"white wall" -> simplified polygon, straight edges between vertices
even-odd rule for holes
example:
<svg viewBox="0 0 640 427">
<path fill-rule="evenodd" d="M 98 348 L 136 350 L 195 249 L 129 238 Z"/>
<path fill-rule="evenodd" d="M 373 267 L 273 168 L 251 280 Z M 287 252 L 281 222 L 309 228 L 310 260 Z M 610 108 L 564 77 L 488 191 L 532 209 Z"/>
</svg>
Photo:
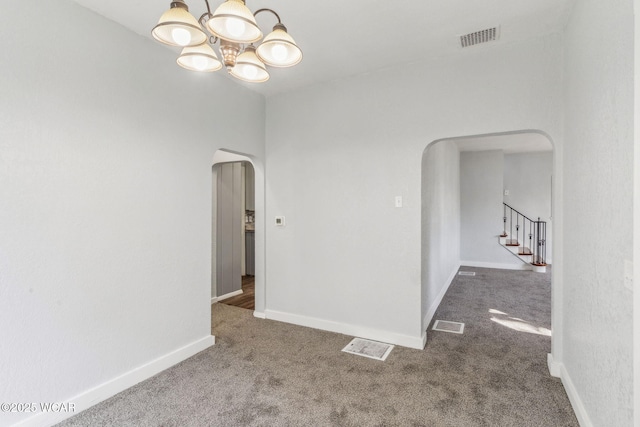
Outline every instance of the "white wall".
<svg viewBox="0 0 640 427">
<path fill-rule="evenodd" d="M 421 314 L 423 319 L 422 330 L 426 329 L 460 265 L 460 154 L 456 144 L 450 141 L 441 141 L 428 146 L 423 155 L 422 162 L 422 222 L 421 226 L 422 246 Z"/>
<path fill-rule="evenodd" d="M 634 197 L 633 252 L 634 256 L 633 263 L 633 281 L 635 291 L 633 296 L 634 304 L 633 314 L 634 320 L 633 330 L 636 331 L 633 338 L 634 342 L 634 421 L 636 426 L 640 425 L 640 334 L 636 333 L 640 330 L 640 292 L 637 290 L 640 282 L 640 114 L 636 114 L 640 109 L 640 19 L 635 18 L 640 15 L 640 0 L 634 0 L 634 104 Z"/>
<path fill-rule="evenodd" d="M 566 30 L 565 53 L 565 137 L 563 169 L 564 173 L 564 273 L 563 278 L 564 344 L 561 359 L 568 391 L 584 408 L 583 425 L 606 426 L 632 426 L 632 295 L 623 283 L 623 260 L 632 260 L 633 186 L 633 3 L 628 0 L 614 0 L 607 2 L 584 0 L 576 3 Z"/>
<path fill-rule="evenodd" d="M 262 158 L 264 138 L 264 98 L 233 84 L 223 76 L 190 74 L 176 66 L 174 52 L 101 18 L 67 0 L 49 2 L 19 2 L 0 17 L 3 73 L 0 82 L 0 299 L 0 402 L 43 402 L 88 401 L 122 388 L 210 343 L 211 168 L 213 153 L 221 146 Z M 16 422 L 27 415 L 1 413 L 0 425 Z M 114 380 L 109 386 L 82 396 L 85 391 Z M 144 368 L 133 375 L 125 375 L 139 366 Z"/>
<path fill-rule="evenodd" d="M 544 130 L 560 143 L 561 116 L 561 39 L 556 35 L 516 46 L 485 46 L 463 52 L 457 57 L 393 68 L 317 85 L 269 98 L 267 102 L 266 160 L 270 178 L 267 188 L 267 317 L 323 327 L 349 333 L 358 332 L 419 347 L 422 339 L 421 276 L 421 177 L 422 153 L 429 142 L 450 137 L 532 129 Z M 275 228 L 272 218 L 277 215 L 286 215 L 287 227 Z M 404 207 L 394 208 L 394 198 L 400 194 L 404 199 Z"/>
<path fill-rule="evenodd" d="M 460 204 L 461 210 L 460 243 L 461 261 L 463 265 L 476 265 L 490 267 L 518 268 L 524 266 L 523 262 L 499 244 L 499 236 L 503 230 L 503 185 L 504 155 L 501 150 L 464 152 L 460 153 Z"/>
<path fill-rule="evenodd" d="M 539 219 L 546 222 L 546 260 L 548 264 L 552 264 L 553 235 L 552 206 L 551 200 L 552 194 L 553 152 L 539 152 L 504 154 L 504 189 L 509 191 L 509 195 L 503 195 L 504 202 L 533 220 Z"/>
</svg>

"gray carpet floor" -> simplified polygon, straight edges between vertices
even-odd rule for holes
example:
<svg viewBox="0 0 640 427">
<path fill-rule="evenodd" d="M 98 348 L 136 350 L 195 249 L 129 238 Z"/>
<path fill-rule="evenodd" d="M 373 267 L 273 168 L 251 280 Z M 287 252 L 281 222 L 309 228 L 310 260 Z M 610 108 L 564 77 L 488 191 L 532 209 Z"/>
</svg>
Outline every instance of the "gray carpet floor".
<svg viewBox="0 0 640 427">
<path fill-rule="evenodd" d="M 550 349 L 550 337 L 544 334 L 550 327 L 550 274 L 462 267 L 477 272 L 475 277 L 456 277 L 433 319 L 465 322 L 463 335 L 429 330 L 425 351 L 396 347 L 384 362 L 340 352 L 353 337 L 266 320 L 255 319 L 249 310 L 218 304 L 212 307 L 212 329 L 217 341 L 216 345 L 173 367 L 63 422 L 61 426 L 434 426 L 579 426 L 561 382 L 549 376 L 545 358 Z"/>
</svg>

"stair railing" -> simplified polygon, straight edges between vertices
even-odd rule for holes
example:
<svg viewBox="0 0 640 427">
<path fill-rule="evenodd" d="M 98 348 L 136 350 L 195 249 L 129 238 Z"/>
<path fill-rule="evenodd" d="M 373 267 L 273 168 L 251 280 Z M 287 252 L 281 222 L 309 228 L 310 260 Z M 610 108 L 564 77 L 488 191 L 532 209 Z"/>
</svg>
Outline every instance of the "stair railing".
<svg viewBox="0 0 640 427">
<path fill-rule="evenodd" d="M 537 221 L 531 219 L 507 204 L 503 202 L 503 231 L 500 237 L 504 238 L 509 237 L 506 241 L 506 246 L 518 246 L 518 255 L 525 256 L 531 256 L 531 264 L 537 266 L 546 266 L 546 221 L 541 221 L 539 217 Z M 528 247 L 524 244 L 528 241 Z M 513 232 L 515 227 L 515 235 Z"/>
</svg>

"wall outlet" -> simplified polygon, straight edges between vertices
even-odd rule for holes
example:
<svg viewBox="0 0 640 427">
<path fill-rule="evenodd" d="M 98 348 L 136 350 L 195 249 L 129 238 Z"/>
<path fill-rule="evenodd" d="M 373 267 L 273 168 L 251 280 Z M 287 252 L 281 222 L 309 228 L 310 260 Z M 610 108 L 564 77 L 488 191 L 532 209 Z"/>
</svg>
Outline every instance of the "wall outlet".
<svg viewBox="0 0 640 427">
<path fill-rule="evenodd" d="M 633 262 L 629 260 L 624 260 L 624 286 L 628 289 L 632 291 L 633 291 Z"/>
<path fill-rule="evenodd" d="M 277 226 L 281 226 L 281 227 L 285 225 L 285 217 L 283 216 L 276 216 L 275 219 L 275 225 Z"/>
<path fill-rule="evenodd" d="M 509 196 L 509 190 L 504 190 L 504 196 Z"/>
<path fill-rule="evenodd" d="M 404 205 L 403 204 L 402 196 L 396 196 L 395 199 L 395 206 L 396 208 L 400 208 Z"/>
</svg>

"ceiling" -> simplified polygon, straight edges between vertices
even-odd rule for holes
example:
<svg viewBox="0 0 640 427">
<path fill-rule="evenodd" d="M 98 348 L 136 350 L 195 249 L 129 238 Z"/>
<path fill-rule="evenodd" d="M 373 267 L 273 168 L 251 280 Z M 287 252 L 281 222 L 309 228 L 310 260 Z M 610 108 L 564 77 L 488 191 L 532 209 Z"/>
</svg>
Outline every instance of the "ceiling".
<svg viewBox="0 0 640 427">
<path fill-rule="evenodd" d="M 320 82 L 329 81 L 381 69 L 492 48 L 499 44 L 510 44 L 560 31 L 564 26 L 574 0 L 337 0 L 325 0 L 318 2 L 299 0 L 246 0 L 247 6 L 253 11 L 264 7 L 276 10 L 290 34 L 303 51 L 303 61 L 295 67 L 283 69 L 270 68 L 270 81 L 259 84 L 242 84 L 267 96 Z M 150 32 L 163 12 L 169 8 L 170 1 L 150 0 L 106 1 L 102 0 L 74 0 L 80 4 L 151 40 Z M 458 36 L 500 25 L 500 40 L 483 45 L 461 49 Z M 274 15 L 264 13 L 258 15 L 257 22 L 266 35 L 276 22 Z M 197 18 L 206 11 L 205 0 L 186 0 L 192 14 Z M 212 12 L 223 0 L 210 0 Z M 173 61 L 167 66 L 177 66 Z"/>
</svg>

